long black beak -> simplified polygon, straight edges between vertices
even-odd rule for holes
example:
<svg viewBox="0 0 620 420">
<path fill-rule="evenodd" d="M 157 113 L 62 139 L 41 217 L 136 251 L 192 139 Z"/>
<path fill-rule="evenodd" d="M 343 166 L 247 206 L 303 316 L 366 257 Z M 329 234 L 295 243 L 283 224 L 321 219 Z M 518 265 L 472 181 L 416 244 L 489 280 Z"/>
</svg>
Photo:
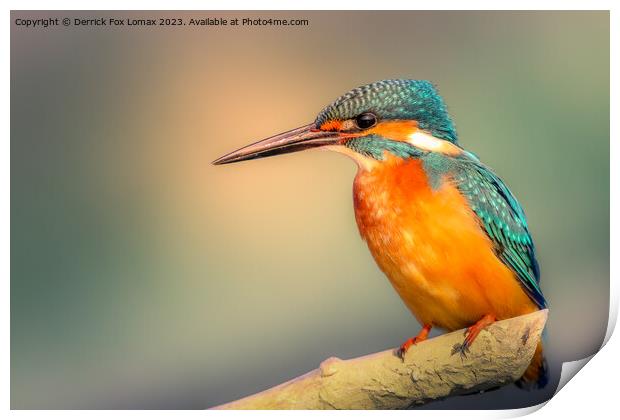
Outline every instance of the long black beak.
<svg viewBox="0 0 620 420">
<path fill-rule="evenodd" d="M 299 151 L 338 143 L 340 137 L 337 132 L 333 132 L 323 131 L 316 129 L 314 124 L 310 124 L 277 135 L 249 145 L 223 156 L 211 163 L 218 165 L 260 158 Z"/>
</svg>

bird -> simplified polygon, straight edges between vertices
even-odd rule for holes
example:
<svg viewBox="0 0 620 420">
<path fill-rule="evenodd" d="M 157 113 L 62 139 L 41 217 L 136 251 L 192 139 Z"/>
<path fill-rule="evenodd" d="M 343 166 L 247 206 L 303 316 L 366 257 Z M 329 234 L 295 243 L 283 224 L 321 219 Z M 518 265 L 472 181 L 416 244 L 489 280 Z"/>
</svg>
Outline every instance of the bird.
<svg viewBox="0 0 620 420">
<path fill-rule="evenodd" d="M 427 80 L 388 79 L 355 88 L 339 97 L 320 111 L 314 122 L 251 144 L 216 159 L 212 164 L 219 165 L 312 149 L 325 149 L 341 153 L 353 159 L 358 166 L 353 185 L 354 214 L 360 234 L 377 264 L 422 328 L 416 336 L 404 342 L 397 352 L 402 358 L 410 347 L 426 340 L 432 328 L 448 331 L 466 329 L 464 341 L 452 351 L 465 357 L 480 332 L 496 321 L 530 313 L 548 307 L 540 286 L 540 272 L 533 241 L 523 208 L 501 178 L 475 154 L 461 146 L 454 123 L 435 85 Z M 521 388 L 529 390 L 545 387 L 549 378 L 541 340 L 530 363 L 516 384 Z"/>
</svg>

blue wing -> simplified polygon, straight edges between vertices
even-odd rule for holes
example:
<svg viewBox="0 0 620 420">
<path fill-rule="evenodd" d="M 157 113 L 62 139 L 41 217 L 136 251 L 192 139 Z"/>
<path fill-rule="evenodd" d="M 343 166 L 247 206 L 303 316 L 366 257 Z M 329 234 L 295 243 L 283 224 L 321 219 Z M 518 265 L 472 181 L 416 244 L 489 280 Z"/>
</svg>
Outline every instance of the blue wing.
<svg viewBox="0 0 620 420">
<path fill-rule="evenodd" d="M 539 285 L 540 279 L 540 273 L 535 253 L 534 245 L 528 229 L 525 214 L 517 200 L 500 178 L 476 159 L 463 159 L 460 163 L 454 177 L 457 187 L 466 198 L 479 219 L 480 223 L 495 246 L 495 251 L 498 256 L 516 275 L 529 297 L 541 308 L 546 308 L 546 302 Z"/>
</svg>

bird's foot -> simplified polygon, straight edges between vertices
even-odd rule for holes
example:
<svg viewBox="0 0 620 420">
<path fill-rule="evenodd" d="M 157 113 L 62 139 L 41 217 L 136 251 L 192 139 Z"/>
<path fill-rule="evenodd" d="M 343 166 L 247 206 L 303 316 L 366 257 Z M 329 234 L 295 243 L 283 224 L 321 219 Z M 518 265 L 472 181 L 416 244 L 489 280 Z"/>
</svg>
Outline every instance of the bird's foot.
<svg viewBox="0 0 620 420">
<path fill-rule="evenodd" d="M 412 337 L 407 340 L 401 345 L 397 351 L 397 356 L 404 360 L 405 355 L 407 351 L 410 347 L 423 341 L 427 339 L 429 333 L 432 327 L 433 326 L 426 324 L 421 330 L 416 337 Z"/>
<path fill-rule="evenodd" d="M 412 337 L 407 340 L 401 345 L 397 351 L 397 355 L 402 359 L 404 359 L 406 353 L 410 347 L 424 340 L 417 337 Z"/>
<path fill-rule="evenodd" d="M 459 354 L 461 358 L 462 359 L 467 357 L 467 353 L 469 353 L 469 345 L 466 344 L 466 342 L 462 342 L 464 343 L 458 344 L 458 343 L 453 346 L 452 350 L 451 355 Z"/>
<path fill-rule="evenodd" d="M 469 353 L 469 349 L 472 344 L 481 331 L 485 328 L 491 324 L 496 321 L 496 317 L 488 313 L 473 325 L 466 329 L 465 334 L 465 338 L 463 343 L 454 345 L 452 350 L 451 355 L 458 354 L 463 358 L 467 357 L 467 353 Z"/>
</svg>

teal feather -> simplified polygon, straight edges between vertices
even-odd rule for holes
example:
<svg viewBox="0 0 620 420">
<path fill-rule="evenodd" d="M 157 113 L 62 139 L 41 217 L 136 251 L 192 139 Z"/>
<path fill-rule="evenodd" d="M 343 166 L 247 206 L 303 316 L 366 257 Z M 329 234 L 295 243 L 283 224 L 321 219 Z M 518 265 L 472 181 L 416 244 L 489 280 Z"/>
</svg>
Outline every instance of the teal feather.
<svg viewBox="0 0 620 420">
<path fill-rule="evenodd" d="M 498 256 L 516 275 L 529 297 L 541 308 L 545 308 L 547 304 L 540 288 L 540 273 L 535 253 L 533 242 L 529 232 L 524 211 L 512 193 L 499 177 L 481 163 L 466 156 L 451 160 L 450 167 L 455 185 L 468 201 L 471 207 L 480 220 L 481 225 L 495 246 L 495 251 Z"/>
<path fill-rule="evenodd" d="M 404 142 L 393 141 L 377 135 L 372 134 L 365 136 L 352 138 L 344 142 L 346 146 L 359 153 L 377 160 L 383 160 L 385 157 L 384 151 L 393 155 L 405 159 L 423 156 L 425 152 L 408 143 Z"/>
<path fill-rule="evenodd" d="M 420 128 L 427 131 L 436 137 L 458 144 L 457 133 L 443 100 L 432 83 L 422 80 L 393 79 L 380 81 L 353 89 L 340 97 L 321 111 L 315 120 L 315 125 L 318 129 L 324 122 L 332 120 L 345 120 L 353 118 L 362 113 L 369 112 L 373 113 L 380 120 L 416 120 Z"/>
</svg>

